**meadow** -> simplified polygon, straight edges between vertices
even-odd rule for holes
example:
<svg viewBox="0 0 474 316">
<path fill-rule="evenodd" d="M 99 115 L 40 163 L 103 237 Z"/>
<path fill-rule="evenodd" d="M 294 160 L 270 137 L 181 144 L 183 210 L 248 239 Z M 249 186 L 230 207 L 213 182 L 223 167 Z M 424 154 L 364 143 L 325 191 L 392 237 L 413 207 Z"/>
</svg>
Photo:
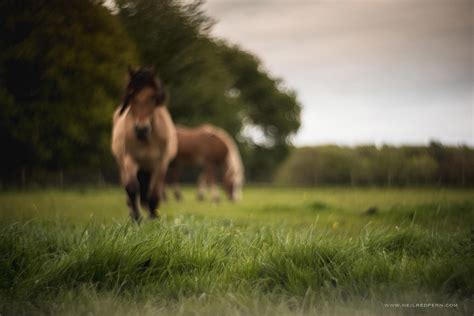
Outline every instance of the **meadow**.
<svg viewBox="0 0 474 316">
<path fill-rule="evenodd" d="M 196 201 L 193 188 L 184 188 L 184 202 L 169 201 L 162 205 L 160 220 L 150 221 L 145 218 L 139 226 L 130 222 L 123 191 L 117 187 L 52 189 L 0 192 L 0 314 L 109 315 L 314 315 L 318 314 L 393 315 L 410 314 L 469 315 L 473 313 L 474 274 L 473 237 L 474 209 L 474 190 L 431 188 L 392 189 L 372 188 L 305 188 L 249 187 L 244 190 L 244 200 L 238 203 L 223 201 L 218 204 Z"/>
</svg>

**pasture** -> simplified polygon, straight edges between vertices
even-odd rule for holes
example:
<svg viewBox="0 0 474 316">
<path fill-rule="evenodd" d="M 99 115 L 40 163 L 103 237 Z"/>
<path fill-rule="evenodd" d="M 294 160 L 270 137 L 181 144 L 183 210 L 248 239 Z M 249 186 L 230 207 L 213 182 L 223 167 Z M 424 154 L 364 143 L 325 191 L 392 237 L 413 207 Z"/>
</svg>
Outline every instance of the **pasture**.
<svg viewBox="0 0 474 316">
<path fill-rule="evenodd" d="M 217 205 L 208 201 L 196 202 L 194 188 L 184 188 L 184 202 L 169 201 L 160 208 L 161 219 L 153 221 L 145 219 L 139 226 L 130 222 L 123 190 L 114 188 L 54 189 L 0 193 L 0 314 L 5 315 L 13 314 L 96 315 L 115 314 L 122 315 L 229 315 L 384 314 L 469 315 L 473 313 L 472 297 L 474 290 L 473 226 L 474 220 L 474 190 L 461 190 L 434 188 L 413 189 L 249 187 L 244 190 L 243 201 L 234 204 L 224 200 Z"/>
</svg>

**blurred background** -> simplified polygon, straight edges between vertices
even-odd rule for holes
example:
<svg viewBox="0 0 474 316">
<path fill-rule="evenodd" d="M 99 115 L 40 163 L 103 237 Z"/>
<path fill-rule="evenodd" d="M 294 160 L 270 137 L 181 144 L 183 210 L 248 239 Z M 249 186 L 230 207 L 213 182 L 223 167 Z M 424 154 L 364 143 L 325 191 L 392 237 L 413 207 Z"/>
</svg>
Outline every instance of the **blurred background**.
<svg viewBox="0 0 474 316">
<path fill-rule="evenodd" d="M 176 123 L 193 126 L 208 122 L 224 128 L 236 138 L 245 164 L 247 181 L 253 183 L 275 183 L 283 185 L 376 185 L 385 186 L 430 185 L 474 186 L 473 49 L 473 2 L 469 0 L 397 1 L 292 1 L 286 0 L 246 1 L 110 0 L 104 1 L 82 0 L 36 0 L 14 1 L 0 0 L 0 141 L 1 147 L 0 188 L 116 183 L 118 179 L 117 169 L 110 152 L 111 114 L 120 102 L 127 75 L 127 65 L 155 65 L 168 91 L 167 104 Z"/>
</svg>

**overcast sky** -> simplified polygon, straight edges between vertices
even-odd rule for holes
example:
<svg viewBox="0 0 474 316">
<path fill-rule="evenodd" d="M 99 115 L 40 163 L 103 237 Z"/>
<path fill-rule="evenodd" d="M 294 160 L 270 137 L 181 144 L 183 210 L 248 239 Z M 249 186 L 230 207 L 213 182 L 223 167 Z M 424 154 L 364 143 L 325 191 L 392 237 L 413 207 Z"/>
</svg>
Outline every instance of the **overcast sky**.
<svg viewBox="0 0 474 316">
<path fill-rule="evenodd" d="M 425 144 L 433 138 L 444 143 L 474 145 L 474 106 L 473 19 L 474 1 L 441 0 L 341 0 L 335 1 L 295 0 L 206 0 L 207 13 L 217 21 L 212 33 L 258 55 L 272 75 L 282 78 L 286 85 L 296 90 L 303 107 L 301 128 L 293 141 L 298 145 L 333 143 L 351 145 L 363 143 Z"/>
</svg>

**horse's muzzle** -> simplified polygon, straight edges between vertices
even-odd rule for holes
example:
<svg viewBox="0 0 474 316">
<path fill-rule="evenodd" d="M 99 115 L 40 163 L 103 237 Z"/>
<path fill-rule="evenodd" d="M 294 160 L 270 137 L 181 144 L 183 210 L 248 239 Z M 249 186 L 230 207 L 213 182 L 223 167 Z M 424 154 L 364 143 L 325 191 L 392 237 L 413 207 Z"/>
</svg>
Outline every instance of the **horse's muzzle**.
<svg viewBox="0 0 474 316">
<path fill-rule="evenodd" d="M 144 125 L 135 125 L 135 127 L 134 128 L 137 139 L 141 140 L 142 141 L 146 141 L 151 131 L 151 126 L 150 124 L 146 124 Z"/>
</svg>

